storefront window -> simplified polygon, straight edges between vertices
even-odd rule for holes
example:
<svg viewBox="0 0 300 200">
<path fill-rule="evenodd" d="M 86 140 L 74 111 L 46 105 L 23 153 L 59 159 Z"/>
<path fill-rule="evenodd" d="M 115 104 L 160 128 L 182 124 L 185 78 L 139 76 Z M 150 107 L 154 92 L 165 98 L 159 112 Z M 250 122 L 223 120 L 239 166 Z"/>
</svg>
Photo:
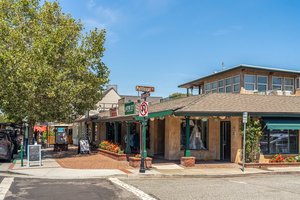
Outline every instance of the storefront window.
<svg viewBox="0 0 300 200">
<path fill-rule="evenodd" d="M 189 146 L 191 150 L 204 150 L 208 149 L 208 123 L 207 121 L 199 120 L 190 120 L 190 139 L 189 137 L 190 146 Z M 184 120 L 181 125 L 181 148 L 182 150 L 185 149 L 186 137 L 186 125 L 185 120 Z"/>
<path fill-rule="evenodd" d="M 261 149 L 262 152 L 266 154 L 278 154 L 276 153 L 291 154 L 298 153 L 298 130 L 271 130 L 273 131 L 266 130 L 263 135 L 262 139 L 260 143 Z"/>
</svg>

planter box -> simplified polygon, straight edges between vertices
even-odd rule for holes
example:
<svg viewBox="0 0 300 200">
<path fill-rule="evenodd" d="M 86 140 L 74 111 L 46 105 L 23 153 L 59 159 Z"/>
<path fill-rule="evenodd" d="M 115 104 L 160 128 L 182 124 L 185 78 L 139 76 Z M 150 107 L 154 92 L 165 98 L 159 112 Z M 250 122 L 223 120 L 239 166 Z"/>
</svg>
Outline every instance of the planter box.
<svg viewBox="0 0 300 200">
<path fill-rule="evenodd" d="M 270 167 L 300 167 L 300 162 L 279 162 L 275 163 L 245 163 L 245 167 L 251 168 L 255 168 Z M 242 165 L 242 162 L 237 163 L 240 165 Z"/>
<path fill-rule="evenodd" d="M 127 154 L 119 154 L 105 150 L 101 149 L 99 149 L 100 154 L 104 155 L 118 161 L 125 161 L 127 160 L 126 155 Z"/>
<path fill-rule="evenodd" d="M 141 158 L 131 157 L 129 157 L 129 164 L 130 166 L 135 168 L 139 168 L 141 163 Z M 153 158 L 147 157 L 144 162 L 145 169 L 146 168 L 151 168 L 152 166 L 152 159 Z"/>
<path fill-rule="evenodd" d="M 195 157 L 181 157 L 180 162 L 181 160 L 181 165 L 185 167 L 194 167 L 195 165 L 195 159 L 196 161 Z"/>
</svg>

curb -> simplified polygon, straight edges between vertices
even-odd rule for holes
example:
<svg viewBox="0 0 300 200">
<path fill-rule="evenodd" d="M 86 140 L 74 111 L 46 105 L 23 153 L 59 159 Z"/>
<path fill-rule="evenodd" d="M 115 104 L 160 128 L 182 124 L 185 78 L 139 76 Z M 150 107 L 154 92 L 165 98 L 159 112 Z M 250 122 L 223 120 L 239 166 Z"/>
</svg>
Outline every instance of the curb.
<svg viewBox="0 0 300 200">
<path fill-rule="evenodd" d="M 142 174 L 128 175 L 129 180 L 130 179 L 149 178 L 149 179 L 154 178 L 225 178 L 244 177 L 256 176 L 265 175 L 276 175 L 295 174 L 300 174 L 300 171 L 288 171 L 284 172 L 280 171 L 282 172 L 259 172 L 255 173 L 237 174 L 230 174 L 214 175 L 196 174 Z"/>
</svg>

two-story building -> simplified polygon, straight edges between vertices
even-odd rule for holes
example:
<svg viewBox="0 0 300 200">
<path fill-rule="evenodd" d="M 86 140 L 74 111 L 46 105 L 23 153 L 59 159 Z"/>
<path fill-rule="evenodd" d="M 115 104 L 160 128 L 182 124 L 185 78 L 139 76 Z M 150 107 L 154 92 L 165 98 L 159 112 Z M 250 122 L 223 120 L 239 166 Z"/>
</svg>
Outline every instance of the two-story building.
<svg viewBox="0 0 300 200">
<path fill-rule="evenodd" d="M 282 69 L 248 65 L 238 65 L 238 66 L 215 73 L 183 84 L 178 87 L 183 88 L 187 88 L 188 97 L 157 103 L 150 105 L 149 111 L 147 133 L 147 151 L 149 156 L 158 157 L 162 157 L 169 160 L 177 160 L 184 156 L 190 155 L 194 156 L 199 160 L 223 160 L 233 162 L 238 162 L 241 160 L 242 140 L 241 128 L 243 112 L 247 112 L 251 118 L 258 119 L 262 122 L 263 137 L 260 142 L 261 149 L 260 162 L 266 162 L 273 155 L 279 153 L 290 155 L 295 155 L 300 153 L 299 149 L 300 111 L 300 95 L 299 83 L 300 71 L 286 70 Z M 131 127 L 130 124 L 139 124 L 140 118 L 136 115 L 123 115 L 111 118 L 99 119 L 98 122 L 106 122 L 117 121 Z M 101 138 L 105 139 L 106 132 L 104 129 Z M 131 134 L 130 128 L 128 128 L 127 133 Z"/>
</svg>

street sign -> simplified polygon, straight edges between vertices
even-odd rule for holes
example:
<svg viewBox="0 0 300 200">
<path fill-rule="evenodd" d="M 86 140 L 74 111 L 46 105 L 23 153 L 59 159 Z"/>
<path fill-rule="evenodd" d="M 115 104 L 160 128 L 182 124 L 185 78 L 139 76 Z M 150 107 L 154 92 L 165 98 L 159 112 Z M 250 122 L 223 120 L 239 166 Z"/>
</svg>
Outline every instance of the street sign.
<svg viewBox="0 0 300 200">
<path fill-rule="evenodd" d="M 150 92 L 145 92 L 141 94 L 141 99 L 144 99 L 149 97 L 150 96 Z"/>
<path fill-rule="evenodd" d="M 247 123 L 248 117 L 248 113 L 247 112 L 243 112 L 243 123 Z"/>
<path fill-rule="evenodd" d="M 148 102 L 145 101 L 141 103 L 139 112 L 139 116 L 142 117 L 147 117 L 148 115 L 149 110 L 149 106 Z"/>
<path fill-rule="evenodd" d="M 133 102 L 128 102 L 130 103 L 125 103 L 125 115 L 135 114 L 135 103 Z"/>
<path fill-rule="evenodd" d="M 154 92 L 155 90 L 155 88 L 151 86 L 136 86 L 136 91 L 143 92 Z"/>
</svg>

